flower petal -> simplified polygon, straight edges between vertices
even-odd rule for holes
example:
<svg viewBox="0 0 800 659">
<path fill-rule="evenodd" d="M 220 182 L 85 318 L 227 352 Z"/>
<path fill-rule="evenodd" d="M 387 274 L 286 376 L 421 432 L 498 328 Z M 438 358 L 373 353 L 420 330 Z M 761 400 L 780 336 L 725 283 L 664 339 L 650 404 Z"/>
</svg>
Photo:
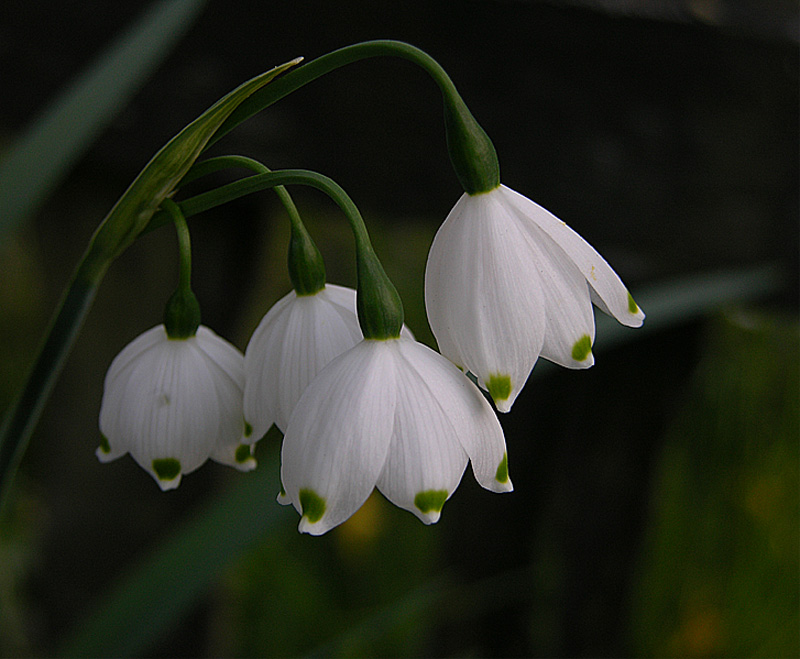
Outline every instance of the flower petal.
<svg viewBox="0 0 800 659">
<path fill-rule="evenodd" d="M 567 254 L 537 225 L 526 218 L 519 217 L 528 234 L 532 261 L 537 264 L 541 280 L 546 312 L 546 331 L 541 356 L 560 365 L 571 368 L 587 368 L 593 365 L 594 359 L 591 350 L 595 334 L 594 314 L 587 282 Z"/>
<path fill-rule="evenodd" d="M 531 219 L 558 244 L 575 264 L 603 304 L 598 306 L 605 312 L 611 315 L 624 325 L 636 328 L 641 325 L 645 316 L 635 303 L 619 277 L 602 256 L 577 233 L 554 215 L 529 199 L 505 186 L 500 186 L 504 196 L 520 214 Z"/>
<path fill-rule="evenodd" d="M 385 465 L 376 486 L 392 503 L 413 513 L 428 525 L 438 521 L 443 504 L 457 488 L 469 459 L 458 439 L 458 432 L 465 429 L 454 421 L 449 405 L 452 397 L 460 395 L 457 379 L 465 378 L 450 362 L 426 346 L 409 339 L 392 342 L 396 363 L 397 403 L 391 442 Z M 431 381 L 425 378 L 429 375 L 435 375 Z"/>
<path fill-rule="evenodd" d="M 426 359 L 415 358 L 413 365 L 421 380 L 428 395 L 436 398 L 456 441 L 460 443 L 470 460 L 475 477 L 481 486 L 493 492 L 505 492 L 513 490 L 508 474 L 504 433 L 495 413 L 484 396 L 472 382 L 455 367 L 432 351 L 428 351 L 433 354 Z"/>
<path fill-rule="evenodd" d="M 195 347 L 204 355 L 209 370 L 219 406 L 219 415 L 217 419 L 217 444 L 210 456 L 217 461 L 247 471 L 255 468 L 256 462 L 251 456 L 253 452 L 241 447 L 241 442 L 246 440 L 243 413 L 243 392 L 245 380 L 243 355 L 238 349 L 206 327 L 200 326 L 197 332 Z"/>
<path fill-rule="evenodd" d="M 254 444 L 238 443 L 218 446 L 213 450 L 210 457 L 218 463 L 233 467 L 244 472 L 250 471 L 256 468 L 257 462 L 253 456 L 254 448 Z"/>
<path fill-rule="evenodd" d="M 235 444 L 242 434 L 243 426 L 241 404 L 242 356 L 236 349 L 209 330 L 200 327 L 197 336 L 181 340 L 170 340 L 162 325 L 147 332 L 124 349 L 112 365 L 107 376 L 100 416 L 100 429 L 106 440 L 98 451 L 98 457 L 104 462 L 127 452 L 154 477 L 162 489 L 172 489 L 179 484 L 181 476 L 199 467 L 219 447 Z"/>
<path fill-rule="evenodd" d="M 314 295 L 299 297 L 292 291 L 271 309 L 259 325 L 248 346 L 245 357 L 246 380 L 245 391 L 245 417 L 253 427 L 253 442 L 261 438 L 273 421 L 284 432 L 297 401 L 318 372 L 333 359 L 359 342 L 362 338 L 355 311 L 355 290 L 327 284 L 326 287 Z"/>
<path fill-rule="evenodd" d="M 438 231 L 431 247 L 426 268 L 425 285 L 426 308 L 431 326 L 443 355 L 475 374 L 480 385 L 489 391 L 500 411 L 508 411 L 531 371 L 543 346 L 546 326 L 545 302 L 537 266 L 533 261 L 527 236 L 516 217 L 493 192 L 473 196 L 463 195 Z"/>
<path fill-rule="evenodd" d="M 302 516 L 298 530 L 316 535 L 324 533 L 349 518 L 364 502 L 372 491 L 385 462 L 391 436 L 396 396 L 394 365 L 387 341 L 363 341 L 338 357 L 320 372 L 299 400 L 289 422 L 283 442 L 281 476 L 286 495 Z"/>
</svg>

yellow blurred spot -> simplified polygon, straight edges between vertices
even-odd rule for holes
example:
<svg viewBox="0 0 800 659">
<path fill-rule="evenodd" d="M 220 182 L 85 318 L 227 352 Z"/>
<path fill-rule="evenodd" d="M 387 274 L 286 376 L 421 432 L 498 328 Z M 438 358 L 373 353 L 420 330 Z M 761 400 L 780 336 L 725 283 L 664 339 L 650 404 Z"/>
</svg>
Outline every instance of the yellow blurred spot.
<svg viewBox="0 0 800 659">
<path fill-rule="evenodd" d="M 766 524 L 770 522 L 780 510 L 780 506 L 782 491 L 781 484 L 778 478 L 774 477 L 762 477 L 750 486 L 747 491 L 745 497 L 745 506 L 748 512 L 757 520 L 762 523 Z"/>
<path fill-rule="evenodd" d="M 704 606 L 697 604 L 691 606 L 685 613 L 682 623 L 672 640 L 671 651 L 675 654 L 681 656 L 706 657 L 718 654 L 722 647 L 723 639 L 723 622 L 721 614 L 717 608 L 708 604 Z"/>
<path fill-rule="evenodd" d="M 593 281 L 596 281 L 596 269 L 594 265 L 592 265 L 591 268 L 590 272 L 590 276 Z"/>
<path fill-rule="evenodd" d="M 339 543 L 340 549 L 343 554 L 359 554 L 369 549 L 381 533 L 382 527 L 382 521 L 381 509 L 384 504 L 382 498 L 374 491 L 372 494 L 357 512 L 348 520 L 340 526 L 336 535 Z"/>
</svg>

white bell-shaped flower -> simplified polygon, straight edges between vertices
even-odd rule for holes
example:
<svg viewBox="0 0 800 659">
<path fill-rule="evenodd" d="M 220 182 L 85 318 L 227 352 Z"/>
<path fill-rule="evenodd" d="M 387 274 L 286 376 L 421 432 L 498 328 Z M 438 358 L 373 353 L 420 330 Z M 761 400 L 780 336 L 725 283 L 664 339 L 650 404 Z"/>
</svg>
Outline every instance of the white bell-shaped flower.
<svg viewBox="0 0 800 659">
<path fill-rule="evenodd" d="M 355 290 L 327 283 L 324 288 L 311 295 L 298 295 L 293 290 L 272 306 L 256 328 L 245 351 L 244 416 L 253 429 L 251 437 L 255 442 L 264 435 L 274 422 L 282 432 L 286 430 L 293 408 L 309 383 L 320 370 L 338 355 L 351 348 L 362 339 L 356 313 Z"/>
<path fill-rule="evenodd" d="M 242 443 L 245 428 L 242 405 L 244 378 L 243 356 L 236 348 L 204 326 L 199 327 L 195 336 L 183 339 L 170 339 L 163 324 L 142 334 L 126 346 L 113 361 L 106 375 L 99 422 L 102 439 L 96 455 L 104 463 L 128 453 L 155 478 L 162 490 L 178 487 L 182 476 L 200 467 L 208 458 L 246 470 L 256 467 L 250 446 Z"/>
<path fill-rule="evenodd" d="M 461 197 L 435 235 L 426 264 L 425 295 L 428 318 L 442 354 L 477 377 L 479 385 L 491 394 L 499 411 L 508 412 L 540 355 L 564 367 L 583 368 L 593 365 L 592 347 L 595 333 L 592 303 L 628 327 L 639 327 L 645 317 L 614 270 L 583 238 L 551 213 L 502 184 L 489 192 Z"/>
<path fill-rule="evenodd" d="M 274 423 L 281 431 L 285 432 L 294 407 L 311 381 L 329 362 L 362 340 L 356 309 L 356 290 L 328 283 L 318 292 L 308 295 L 298 295 L 293 290 L 273 305 L 256 328 L 245 351 L 244 416 L 252 431 L 250 441 L 258 441 Z M 404 326 L 401 335 L 413 338 L 409 330 Z"/>
<path fill-rule="evenodd" d="M 385 340 L 363 340 L 323 369 L 302 395 L 289 422 L 283 443 L 281 475 L 284 489 L 279 501 L 292 504 L 302 516 L 299 531 L 319 535 L 345 521 L 362 505 L 376 486 L 394 504 L 410 511 L 427 524 L 437 522 L 443 505 L 457 487 L 469 460 L 477 481 L 485 488 L 499 493 L 513 489 L 508 476 L 505 439 L 497 417 L 483 395 L 454 365 L 433 350 L 407 337 Z"/>
</svg>

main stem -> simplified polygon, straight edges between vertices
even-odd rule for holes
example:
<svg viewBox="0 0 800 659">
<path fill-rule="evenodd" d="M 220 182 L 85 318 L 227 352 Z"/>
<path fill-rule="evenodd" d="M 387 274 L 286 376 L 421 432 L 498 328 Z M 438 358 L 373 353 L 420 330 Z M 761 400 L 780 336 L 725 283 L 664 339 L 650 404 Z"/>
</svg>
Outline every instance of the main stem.
<svg viewBox="0 0 800 659">
<path fill-rule="evenodd" d="M 429 55 L 420 49 L 407 43 L 391 40 L 374 40 L 344 47 L 319 57 L 291 71 L 254 93 L 236 108 L 220 127 L 206 148 L 210 146 L 245 120 L 312 81 L 343 66 L 362 60 L 382 56 L 391 56 L 403 58 L 417 64 L 427 72 L 441 89 L 443 96 L 451 98 L 460 98 L 455 86 L 443 68 Z"/>
<path fill-rule="evenodd" d="M 444 69 L 427 53 L 407 43 L 389 40 L 376 40 L 348 46 L 322 56 L 290 72 L 254 93 L 239 105 L 223 123 L 209 142 L 206 148 L 218 140 L 243 121 L 319 77 L 345 65 L 369 58 L 381 56 L 394 56 L 413 62 L 427 72 L 438 86 L 442 94 L 447 142 L 450 157 L 456 174 L 465 191 L 471 194 L 478 194 L 492 190 L 500 184 L 499 166 L 495 149 L 490 139 L 469 110 Z"/>
</svg>

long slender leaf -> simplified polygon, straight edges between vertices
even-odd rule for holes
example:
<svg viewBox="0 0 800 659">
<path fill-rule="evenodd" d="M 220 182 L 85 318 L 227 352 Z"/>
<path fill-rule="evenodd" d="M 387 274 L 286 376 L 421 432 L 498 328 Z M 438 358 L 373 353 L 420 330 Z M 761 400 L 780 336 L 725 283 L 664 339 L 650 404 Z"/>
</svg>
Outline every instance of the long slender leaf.
<svg viewBox="0 0 800 659">
<path fill-rule="evenodd" d="M 267 494 L 278 490 L 277 467 L 274 461 L 263 465 L 253 474 L 240 476 L 240 482 L 182 527 L 160 547 L 147 556 L 99 601 L 94 612 L 65 644 L 62 654 L 71 655 L 120 656 L 141 654 L 149 649 L 211 585 L 225 567 L 238 558 L 246 548 L 294 517 L 276 505 L 253 505 Z M 647 331 L 614 331 L 610 325 L 602 328 L 602 348 L 637 339 L 645 334 L 690 322 L 723 306 L 757 299 L 777 290 L 784 283 L 780 270 L 771 266 L 696 276 L 662 284 L 638 293 L 637 299 L 648 314 Z M 439 595 L 427 588 L 398 601 L 397 609 L 390 607 L 380 613 L 381 629 L 390 629 L 394 623 L 434 603 Z M 534 371 L 535 376 L 546 373 L 540 364 Z M 337 646 L 342 639 L 335 639 L 331 646 Z"/>
<path fill-rule="evenodd" d="M 72 84 L 59 95 L 11 149 L 0 162 L 0 234 L 14 227 L 33 212 L 86 150 L 99 133 L 139 88 L 144 80 L 153 72 L 192 23 L 204 5 L 206 0 L 165 0 L 151 7 L 133 26 L 117 39 L 103 55 Z"/>
</svg>

